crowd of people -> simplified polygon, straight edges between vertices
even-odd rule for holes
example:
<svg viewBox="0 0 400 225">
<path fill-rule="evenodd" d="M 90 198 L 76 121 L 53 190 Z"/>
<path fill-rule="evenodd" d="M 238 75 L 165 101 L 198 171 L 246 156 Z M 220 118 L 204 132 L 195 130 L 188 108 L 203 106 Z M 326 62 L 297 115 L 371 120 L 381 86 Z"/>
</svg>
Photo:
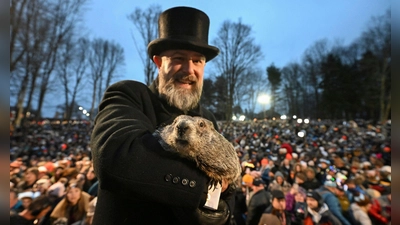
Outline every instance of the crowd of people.
<svg viewBox="0 0 400 225">
<path fill-rule="evenodd" d="M 391 170 L 390 121 L 384 124 L 374 125 L 366 121 L 311 121 L 307 124 L 289 120 L 264 120 L 241 122 L 219 122 L 220 131 L 234 146 L 243 170 L 241 178 L 237 183 L 234 216 L 237 225 L 246 224 L 378 224 L 390 224 L 391 216 Z M 92 166 L 90 145 L 91 123 L 60 123 L 32 124 L 25 133 L 15 130 L 10 137 L 10 210 L 11 220 L 25 221 L 16 224 L 30 224 L 26 221 L 44 225 L 61 224 L 90 224 L 96 206 L 98 182 Z M 298 133 L 303 132 L 304 136 Z"/>
<path fill-rule="evenodd" d="M 236 192 L 235 217 L 237 224 L 293 224 L 341 224 L 345 225 L 356 224 L 390 224 L 391 218 L 391 141 L 390 121 L 375 126 L 370 122 L 361 120 L 355 121 L 329 121 L 313 120 L 308 123 L 301 123 L 291 120 L 272 120 L 257 122 L 243 122 L 220 124 L 222 134 L 233 142 L 237 151 L 243 170 L 242 179 Z"/>
</svg>

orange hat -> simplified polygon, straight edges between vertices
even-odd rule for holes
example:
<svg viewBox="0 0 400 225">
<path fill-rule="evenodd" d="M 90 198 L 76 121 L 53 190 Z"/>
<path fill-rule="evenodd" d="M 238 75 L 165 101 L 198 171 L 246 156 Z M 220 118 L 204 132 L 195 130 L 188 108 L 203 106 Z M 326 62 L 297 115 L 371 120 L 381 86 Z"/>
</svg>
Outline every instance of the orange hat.
<svg viewBox="0 0 400 225">
<path fill-rule="evenodd" d="M 292 158 L 292 155 L 289 153 L 287 153 L 285 158 L 289 160 L 293 159 Z"/>
<path fill-rule="evenodd" d="M 264 166 L 268 165 L 268 161 L 269 163 L 268 159 L 264 158 L 261 160 L 261 165 Z"/>
<path fill-rule="evenodd" d="M 386 147 L 385 146 L 383 150 L 385 151 L 383 152 L 390 152 L 391 150 L 391 148 L 387 146 Z"/>
<path fill-rule="evenodd" d="M 248 185 L 252 184 L 254 179 L 250 174 L 245 174 L 242 178 L 242 182 Z"/>
</svg>

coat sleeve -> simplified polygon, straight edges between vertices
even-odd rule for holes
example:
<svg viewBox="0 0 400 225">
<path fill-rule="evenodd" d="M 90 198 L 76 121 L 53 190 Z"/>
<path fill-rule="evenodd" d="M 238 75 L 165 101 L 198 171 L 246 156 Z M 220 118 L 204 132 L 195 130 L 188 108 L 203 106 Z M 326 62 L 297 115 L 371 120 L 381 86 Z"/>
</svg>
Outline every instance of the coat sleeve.
<svg viewBox="0 0 400 225">
<path fill-rule="evenodd" d="M 164 150 L 152 134 L 158 124 L 158 109 L 154 107 L 155 102 L 154 97 L 147 87 L 136 82 L 120 82 L 110 86 L 106 91 L 101 102 L 91 137 L 91 144 L 94 168 L 99 181 L 99 187 L 126 197 L 146 201 L 152 201 L 174 206 L 197 208 L 206 197 L 208 177 L 195 167 L 195 163 L 179 157 Z"/>
</svg>

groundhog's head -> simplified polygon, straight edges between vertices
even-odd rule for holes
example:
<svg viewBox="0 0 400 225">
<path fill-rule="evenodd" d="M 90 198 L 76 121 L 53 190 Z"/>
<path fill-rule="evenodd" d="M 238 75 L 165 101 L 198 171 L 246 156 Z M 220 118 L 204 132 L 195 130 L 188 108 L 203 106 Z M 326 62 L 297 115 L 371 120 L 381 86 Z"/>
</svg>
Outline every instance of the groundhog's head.
<svg viewBox="0 0 400 225">
<path fill-rule="evenodd" d="M 176 117 L 173 123 L 163 128 L 160 134 L 163 140 L 169 145 L 177 151 L 181 153 L 185 153 L 191 155 L 189 156 L 194 156 L 192 151 L 199 151 L 204 148 L 208 145 L 213 142 L 212 139 L 220 135 L 214 128 L 213 123 L 206 119 L 199 117 L 194 117 L 183 115 Z"/>
</svg>

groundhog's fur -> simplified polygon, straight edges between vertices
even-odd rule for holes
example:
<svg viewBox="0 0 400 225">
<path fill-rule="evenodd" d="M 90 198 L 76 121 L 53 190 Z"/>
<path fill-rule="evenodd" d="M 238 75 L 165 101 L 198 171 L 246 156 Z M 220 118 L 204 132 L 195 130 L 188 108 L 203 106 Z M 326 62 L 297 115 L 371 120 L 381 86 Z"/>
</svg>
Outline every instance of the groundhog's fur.
<svg viewBox="0 0 400 225">
<path fill-rule="evenodd" d="M 221 183 L 223 179 L 226 179 L 229 184 L 234 184 L 240 175 L 241 169 L 237 155 L 231 143 L 219 133 L 215 130 L 212 122 L 204 118 L 181 115 L 176 118 L 173 123 L 157 130 L 154 135 L 159 138 L 161 145 L 167 150 L 176 152 L 183 157 L 193 160 L 201 170 L 205 172 L 207 176 L 211 178 L 211 184 L 215 185 L 218 181 Z"/>
</svg>

